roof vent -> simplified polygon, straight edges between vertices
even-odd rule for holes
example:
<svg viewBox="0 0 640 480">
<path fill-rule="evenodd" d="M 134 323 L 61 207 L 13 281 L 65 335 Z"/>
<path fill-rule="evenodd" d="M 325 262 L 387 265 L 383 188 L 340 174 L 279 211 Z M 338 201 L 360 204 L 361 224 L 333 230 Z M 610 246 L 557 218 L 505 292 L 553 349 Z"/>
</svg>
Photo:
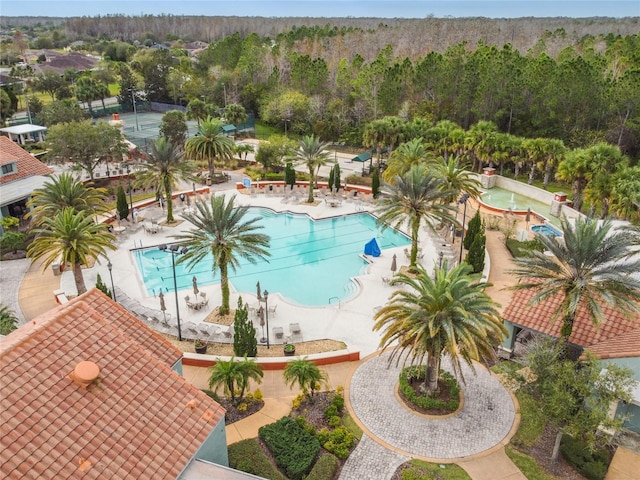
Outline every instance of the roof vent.
<svg viewBox="0 0 640 480">
<path fill-rule="evenodd" d="M 188 409 L 193 410 L 196 408 L 198 404 L 196 400 L 194 399 L 193 399 L 188 402 L 187 402 L 186 406 Z"/>
<path fill-rule="evenodd" d="M 96 363 L 89 361 L 82 361 L 77 364 L 70 376 L 71 379 L 77 384 L 83 388 L 87 389 L 91 385 L 99 378 L 100 373 L 100 369 Z"/>
</svg>

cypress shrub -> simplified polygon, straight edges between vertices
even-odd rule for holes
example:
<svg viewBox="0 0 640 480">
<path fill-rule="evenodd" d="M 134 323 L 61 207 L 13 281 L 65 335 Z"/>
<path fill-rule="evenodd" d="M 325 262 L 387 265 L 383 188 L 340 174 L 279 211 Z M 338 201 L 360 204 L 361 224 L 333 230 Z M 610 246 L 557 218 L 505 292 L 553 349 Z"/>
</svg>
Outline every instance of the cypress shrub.
<svg viewBox="0 0 640 480">
<path fill-rule="evenodd" d="M 243 303 L 241 296 L 238 300 L 237 308 L 235 312 L 234 321 L 234 342 L 233 347 L 235 355 L 241 357 L 257 357 L 257 347 L 256 330 L 253 324 L 248 317 L 248 310 L 247 305 Z"/>
<path fill-rule="evenodd" d="M 122 185 L 119 185 L 117 191 L 116 208 L 119 215 L 120 219 L 126 219 L 129 214 L 129 207 L 127 202 L 127 198 Z"/>
<path fill-rule="evenodd" d="M 463 244 L 465 249 L 469 250 L 476 236 L 480 230 L 482 222 L 480 217 L 479 210 L 476 213 L 468 223 L 467 226 L 467 230 L 465 234 Z"/>
<path fill-rule="evenodd" d="M 372 189 L 372 193 L 374 198 L 378 198 L 380 187 L 380 181 L 379 170 L 380 169 L 376 168 L 373 170 L 372 177 L 372 181 L 371 185 Z"/>
<path fill-rule="evenodd" d="M 101 278 L 100 274 L 97 274 L 96 281 L 96 288 L 102 292 L 110 298 L 113 298 L 110 290 L 103 282 Z"/>
<path fill-rule="evenodd" d="M 485 255 L 486 237 L 484 231 L 484 225 L 482 225 L 480 231 L 476 235 L 470 247 L 468 254 L 466 258 L 466 262 L 473 267 L 473 273 L 478 273 L 483 272 L 485 260 Z"/>
</svg>

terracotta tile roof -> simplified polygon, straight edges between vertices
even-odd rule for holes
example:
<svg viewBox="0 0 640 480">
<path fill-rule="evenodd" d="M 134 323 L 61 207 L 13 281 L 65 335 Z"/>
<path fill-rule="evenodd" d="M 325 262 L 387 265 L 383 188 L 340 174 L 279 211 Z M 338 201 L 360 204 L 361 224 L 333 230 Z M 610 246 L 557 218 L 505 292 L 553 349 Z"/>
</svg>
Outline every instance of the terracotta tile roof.
<svg viewBox="0 0 640 480">
<path fill-rule="evenodd" d="M 53 171 L 43 163 L 38 160 L 17 144 L 5 136 L 0 136 L 0 166 L 11 162 L 16 161 L 17 165 L 17 173 L 0 176 L 0 184 L 8 183 L 32 176 L 42 176 L 51 174 Z"/>
<path fill-rule="evenodd" d="M 588 347 L 588 350 L 599 358 L 604 359 L 627 358 L 640 357 L 640 327 L 638 329 L 628 332 L 623 335 L 614 337 L 595 344 Z"/>
<path fill-rule="evenodd" d="M 204 441 L 224 416 L 223 408 L 190 384 L 118 328 L 112 318 L 106 319 L 86 301 L 80 298 L 42 315 L 5 337 L 0 346 L 0 376 L 2 383 L 0 398 L 0 436 L 3 453 L 0 462 L 1 477 L 12 479 L 73 479 L 81 477 L 87 479 L 175 479 L 193 457 Z M 86 389 L 73 382 L 68 376 L 80 361 L 93 361 L 100 367 L 100 380 Z"/>
<path fill-rule="evenodd" d="M 561 302 L 562 298 L 560 293 L 535 306 L 530 306 L 529 302 L 536 292 L 532 290 L 519 290 L 514 292 L 510 303 L 503 312 L 503 318 L 516 325 L 540 332 L 556 337 L 560 337 L 560 330 L 562 323 L 562 318 L 558 318 L 555 322 L 551 323 L 553 313 Z M 602 306 L 603 312 L 606 320 L 598 326 L 594 325 L 584 308 L 579 308 L 569 341 L 577 346 L 587 347 L 621 335 L 639 328 L 640 324 L 640 314 L 631 319 L 627 318 L 619 312 L 607 306 Z"/>
<path fill-rule="evenodd" d="M 93 288 L 86 293 L 68 302 L 84 301 L 100 314 L 105 320 L 110 322 L 128 337 L 144 347 L 154 356 L 171 367 L 182 358 L 182 352 L 178 349 L 161 335 L 149 328 L 142 322 L 130 313 L 120 305 L 114 302 L 96 288 Z"/>
</svg>

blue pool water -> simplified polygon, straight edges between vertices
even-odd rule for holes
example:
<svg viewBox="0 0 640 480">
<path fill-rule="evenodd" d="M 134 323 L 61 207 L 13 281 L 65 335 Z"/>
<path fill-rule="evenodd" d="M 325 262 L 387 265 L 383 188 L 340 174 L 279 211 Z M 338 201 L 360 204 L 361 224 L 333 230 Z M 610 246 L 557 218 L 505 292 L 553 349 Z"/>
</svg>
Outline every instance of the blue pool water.
<svg viewBox="0 0 640 480">
<path fill-rule="evenodd" d="M 531 230 L 535 233 L 541 234 L 549 236 L 556 237 L 562 236 L 562 232 L 551 226 L 547 224 L 542 225 L 537 225 L 531 226 Z"/>
<path fill-rule="evenodd" d="M 260 281 L 262 289 L 267 289 L 271 293 L 279 293 L 293 303 L 310 306 L 326 305 L 337 299 L 344 300 L 356 293 L 357 289 L 351 278 L 362 273 L 366 263 L 360 256 L 364 250 L 364 244 L 375 237 L 381 249 L 410 245 L 410 238 L 392 229 L 381 232 L 373 216 L 362 213 L 313 221 L 306 215 L 274 212 L 264 208 L 250 208 L 246 218 L 261 217 L 261 232 L 269 236 L 271 257 L 255 264 L 243 260 L 237 272 L 229 271 L 230 282 L 238 292 L 256 293 L 256 283 Z M 157 294 L 160 290 L 173 292 L 171 255 L 155 248 L 133 251 L 133 253 L 148 294 Z M 203 261 L 192 269 L 180 264 L 176 265 L 178 291 L 192 289 L 192 276 L 197 276 L 199 287 L 220 283 L 218 273 L 214 274 L 211 261 Z"/>
</svg>

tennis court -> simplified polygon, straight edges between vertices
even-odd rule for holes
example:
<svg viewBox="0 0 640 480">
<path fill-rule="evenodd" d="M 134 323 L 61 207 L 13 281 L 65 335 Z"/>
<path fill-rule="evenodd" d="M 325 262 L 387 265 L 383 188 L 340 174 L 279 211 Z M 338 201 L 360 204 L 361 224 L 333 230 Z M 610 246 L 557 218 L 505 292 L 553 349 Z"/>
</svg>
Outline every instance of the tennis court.
<svg viewBox="0 0 640 480">
<path fill-rule="evenodd" d="M 148 151 L 149 142 L 158 138 L 160 134 L 159 130 L 162 122 L 163 113 L 152 112 L 127 113 L 121 113 L 120 118 L 124 123 L 123 133 L 127 139 L 138 146 L 141 150 Z M 194 136 L 198 130 L 198 126 L 195 120 L 187 121 L 188 131 L 188 137 Z"/>
</svg>

